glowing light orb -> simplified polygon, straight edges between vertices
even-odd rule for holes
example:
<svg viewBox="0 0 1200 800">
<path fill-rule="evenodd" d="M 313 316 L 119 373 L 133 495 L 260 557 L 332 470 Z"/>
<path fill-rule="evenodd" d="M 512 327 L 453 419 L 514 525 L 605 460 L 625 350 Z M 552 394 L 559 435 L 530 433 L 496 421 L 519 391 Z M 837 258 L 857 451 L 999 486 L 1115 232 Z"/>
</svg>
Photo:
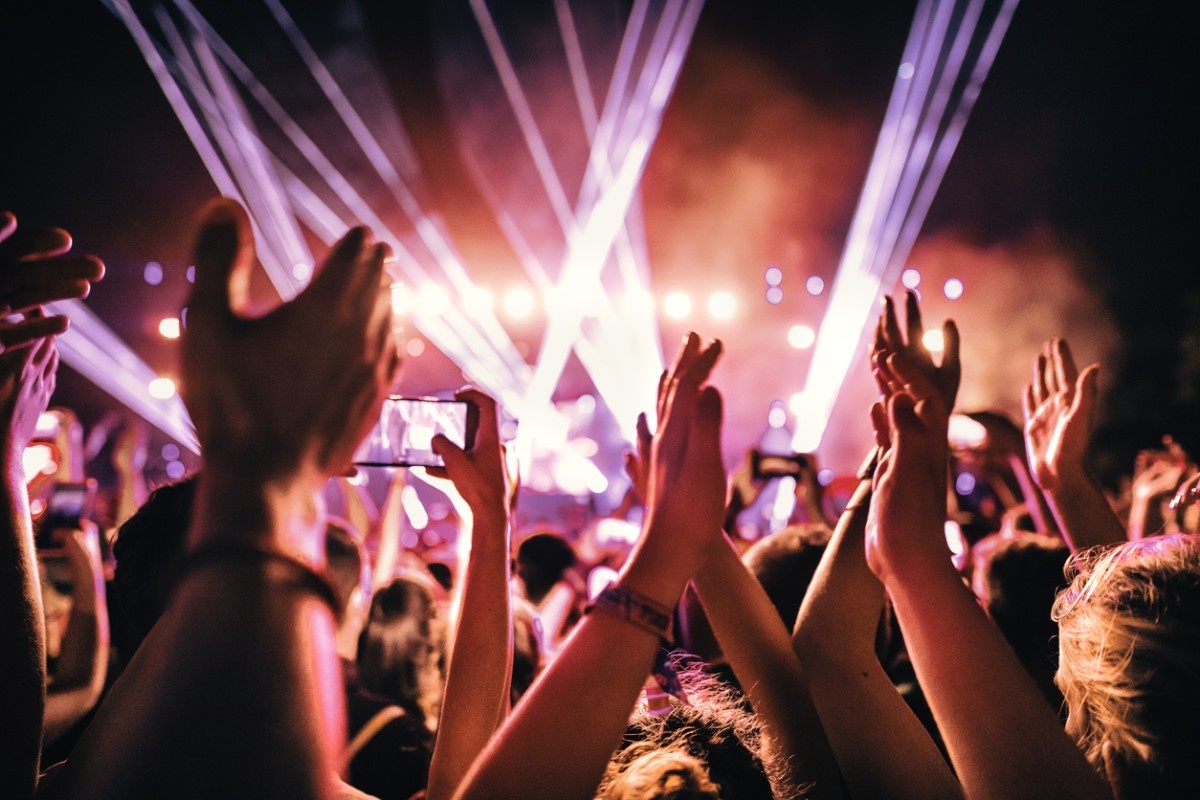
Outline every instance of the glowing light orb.
<svg viewBox="0 0 1200 800">
<path fill-rule="evenodd" d="M 715 292 L 710 296 L 708 303 L 708 309 L 711 316 L 717 319 L 728 319 L 734 316 L 736 312 L 736 301 L 732 294 L 728 292 L 721 291 Z"/>
<path fill-rule="evenodd" d="M 158 327 L 160 335 L 167 339 L 178 339 L 181 334 L 181 327 L 180 320 L 176 317 L 168 317 L 161 320 Z"/>
<path fill-rule="evenodd" d="M 150 262 L 145 265 L 143 275 L 144 279 L 147 284 L 154 286 L 161 284 L 163 277 L 163 268 L 158 262 Z"/>
<path fill-rule="evenodd" d="M 825 286 L 824 280 L 819 276 L 813 275 L 808 278 L 806 282 L 806 291 L 812 296 L 819 296 L 824 292 Z"/>
<path fill-rule="evenodd" d="M 773 287 L 779 286 L 782 280 L 783 274 L 781 269 L 777 266 L 771 266 L 766 269 L 764 277 L 768 286 Z"/>
<path fill-rule="evenodd" d="M 939 353 L 943 352 L 945 343 L 943 333 L 940 329 L 932 329 L 925 332 L 922 338 L 922 342 L 926 349 L 931 353 Z"/>
<path fill-rule="evenodd" d="M 810 348 L 815 342 L 816 334 L 812 328 L 806 325 L 798 324 L 791 327 L 788 332 L 788 342 L 793 348 L 802 350 Z"/>
<path fill-rule="evenodd" d="M 783 301 L 783 290 L 777 286 L 772 286 L 766 290 L 766 299 L 769 304 L 777 305 Z"/>
<path fill-rule="evenodd" d="M 517 288 L 507 292 L 503 301 L 505 313 L 512 319 L 522 319 L 528 317 L 533 311 L 534 303 L 532 294 L 527 289 Z"/>
<path fill-rule="evenodd" d="M 150 381 L 147 388 L 150 395 L 155 398 L 164 400 L 169 399 L 174 396 L 176 392 L 176 388 L 174 383 L 171 379 L 161 377 Z"/>
<path fill-rule="evenodd" d="M 921 275 L 918 269 L 912 268 L 908 268 L 903 271 L 901 278 L 902 285 L 909 289 L 916 289 L 919 285 L 921 281 Z"/>
<path fill-rule="evenodd" d="M 950 300 L 956 300 L 960 298 L 964 291 L 964 286 L 962 280 L 955 278 L 950 278 L 945 283 L 943 289 L 945 297 Z"/>
<path fill-rule="evenodd" d="M 672 291 L 665 296 L 664 301 L 664 313 L 669 317 L 673 319 L 684 319 L 690 315 L 692 303 L 690 298 L 685 292 L 677 291 Z"/>
</svg>

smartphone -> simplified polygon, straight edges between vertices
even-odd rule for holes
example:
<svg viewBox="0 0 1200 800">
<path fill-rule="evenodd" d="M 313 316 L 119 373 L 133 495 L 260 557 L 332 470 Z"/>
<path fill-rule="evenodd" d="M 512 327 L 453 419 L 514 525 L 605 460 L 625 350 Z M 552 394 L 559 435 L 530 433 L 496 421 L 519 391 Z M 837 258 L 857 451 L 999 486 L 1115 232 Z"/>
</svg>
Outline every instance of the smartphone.
<svg viewBox="0 0 1200 800">
<path fill-rule="evenodd" d="M 54 537 L 55 530 L 80 530 L 81 520 L 90 515 L 96 489 L 96 480 L 90 479 L 82 483 L 59 483 L 52 488 L 46 502 L 45 510 L 38 520 L 35 544 L 38 550 L 55 550 L 63 546 Z"/>
<path fill-rule="evenodd" d="M 813 467 L 813 459 L 811 455 L 802 453 L 783 455 L 762 453 L 758 451 L 753 451 L 751 459 L 752 474 L 754 478 L 760 480 L 786 476 L 797 477 L 806 471 L 811 471 Z"/>
<path fill-rule="evenodd" d="M 359 466 L 444 466 L 444 461 L 432 450 L 431 443 L 435 435 L 442 434 L 464 449 L 469 449 L 473 446 L 479 420 L 479 411 L 475 405 L 464 401 L 393 396 L 385 399 L 379 420 L 356 453 L 354 463 Z"/>
</svg>

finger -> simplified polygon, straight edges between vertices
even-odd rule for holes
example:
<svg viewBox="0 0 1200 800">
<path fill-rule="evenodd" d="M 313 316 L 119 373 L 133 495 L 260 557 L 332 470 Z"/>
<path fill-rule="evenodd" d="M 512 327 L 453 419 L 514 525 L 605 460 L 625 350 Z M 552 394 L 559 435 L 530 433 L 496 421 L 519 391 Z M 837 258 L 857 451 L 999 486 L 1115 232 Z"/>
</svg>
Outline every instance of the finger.
<svg viewBox="0 0 1200 800">
<path fill-rule="evenodd" d="M 1047 385 L 1047 374 L 1048 368 L 1047 359 L 1045 353 L 1039 353 L 1034 363 L 1034 377 L 1033 381 L 1034 397 L 1037 405 L 1042 405 L 1050 395 L 1050 391 Z"/>
<path fill-rule="evenodd" d="M 1022 406 L 1024 418 L 1027 423 L 1032 420 L 1036 412 L 1037 405 L 1034 394 L 1034 389 L 1031 384 L 1027 384 L 1022 394 Z"/>
<path fill-rule="evenodd" d="M 470 458 L 466 451 L 444 435 L 439 433 L 434 436 L 431 441 L 431 450 L 443 459 L 448 476 L 453 480 L 455 474 L 464 472 L 470 468 Z"/>
<path fill-rule="evenodd" d="M 907 340 L 910 352 L 914 353 L 920 359 L 932 363 L 932 356 L 926 348 L 915 346 L 923 342 L 924 330 L 919 302 L 915 291 L 910 290 L 906 291 L 906 320 Z"/>
<path fill-rule="evenodd" d="M 896 450 L 897 458 L 906 460 L 916 454 L 912 448 L 921 448 L 924 444 L 924 428 L 917 414 L 914 398 L 908 394 L 902 393 L 892 397 L 889 401 L 888 410 L 888 419 L 891 438 Z"/>
<path fill-rule="evenodd" d="M 687 368 L 681 379 L 692 385 L 698 386 L 704 383 L 710 376 L 723 351 L 723 344 L 719 339 L 715 339 L 697 355 Z"/>
<path fill-rule="evenodd" d="M 954 320 L 949 319 L 944 322 L 942 328 L 944 346 L 941 363 L 939 369 L 940 381 L 949 396 L 944 397 L 948 411 L 953 407 L 961 380 L 962 371 L 960 349 L 961 339 L 959 330 Z"/>
<path fill-rule="evenodd" d="M 641 463 L 636 455 L 631 452 L 627 451 L 624 454 L 624 466 L 626 474 L 629 478 L 633 487 L 640 497 L 642 492 L 642 476 Z"/>
<path fill-rule="evenodd" d="M 876 446 L 885 450 L 890 446 L 889 428 L 886 408 L 883 402 L 874 402 L 870 409 L 870 418 L 874 439 Z"/>
<path fill-rule="evenodd" d="M 872 352 L 878 352 L 886 349 L 886 342 L 884 332 L 884 316 L 881 314 L 877 321 L 874 331 L 872 347 Z"/>
<path fill-rule="evenodd" d="M 701 386 L 708 378 L 722 352 L 722 342 L 715 340 L 694 357 L 686 367 L 672 380 L 668 404 L 671 414 L 691 414 L 699 398 L 698 394 Z"/>
<path fill-rule="evenodd" d="M 1062 391 L 1067 392 L 1069 396 L 1074 390 L 1078 376 L 1078 371 L 1068 344 L 1065 339 L 1057 338 L 1053 342 L 1055 377 Z M 1072 402 L 1069 397 L 1068 402 Z"/>
<path fill-rule="evenodd" d="M 17 219 L 10 211 L 0 211 L 0 244 L 7 240 L 17 229 Z"/>
<path fill-rule="evenodd" d="M 494 399 L 489 395 L 473 387 L 466 387 L 455 392 L 455 399 L 472 404 L 477 408 L 479 420 L 475 438 L 475 446 L 472 450 L 478 450 L 483 443 L 494 447 L 499 441 L 499 431 L 497 405 Z"/>
<path fill-rule="evenodd" d="M 1079 375 L 1075 385 L 1075 397 L 1068 414 L 1073 418 L 1078 414 L 1083 414 L 1085 419 L 1091 421 L 1097 395 L 1099 363 L 1090 365 Z"/>
<path fill-rule="evenodd" d="M 649 451 L 652 440 L 652 435 L 649 428 L 646 414 L 642 411 L 638 416 L 636 426 L 638 453 L 639 457 L 645 458 Z"/>
<path fill-rule="evenodd" d="M 897 318 L 893 299 L 886 295 L 883 299 L 884 308 L 883 319 L 883 334 L 886 348 L 893 351 L 903 349 L 905 345 Z"/>
<path fill-rule="evenodd" d="M 12 323 L 0 323 L 0 353 L 25 347 L 45 337 L 63 333 L 68 327 L 68 320 L 65 316 L 56 315 L 47 317 L 36 317 Z"/>
<path fill-rule="evenodd" d="M 72 238 L 66 231 L 59 228 L 23 228 L 15 231 L 0 243 L 0 261 L 20 261 L 60 255 L 69 251 L 72 245 Z"/>
<path fill-rule="evenodd" d="M 656 423 L 660 422 L 663 418 L 666 402 L 668 387 L 668 371 L 664 369 L 660 374 L 656 399 Z"/>
<path fill-rule="evenodd" d="M 189 305 L 189 317 L 194 319 L 197 311 L 208 313 L 238 312 L 246 308 L 249 298 L 249 282 L 254 259 L 253 235 L 249 219 L 244 209 L 236 201 L 222 198 L 208 204 L 202 214 L 194 251 L 195 277 Z"/>
</svg>

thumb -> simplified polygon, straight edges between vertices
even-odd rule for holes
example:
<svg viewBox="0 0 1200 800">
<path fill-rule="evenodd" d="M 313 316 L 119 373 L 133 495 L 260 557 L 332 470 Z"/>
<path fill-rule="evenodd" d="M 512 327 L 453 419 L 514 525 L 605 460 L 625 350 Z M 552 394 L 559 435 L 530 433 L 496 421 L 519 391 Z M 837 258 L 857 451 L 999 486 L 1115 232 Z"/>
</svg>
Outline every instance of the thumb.
<svg viewBox="0 0 1200 800">
<path fill-rule="evenodd" d="M 1069 413 L 1072 418 L 1081 413 L 1085 415 L 1085 419 L 1091 420 L 1097 392 L 1097 386 L 1099 367 L 1099 363 L 1094 363 L 1083 370 L 1076 379 L 1075 394 Z"/>
<path fill-rule="evenodd" d="M 211 311 L 215 309 L 239 311 L 247 305 L 250 274 L 254 258 L 253 236 L 249 218 L 240 204 L 233 200 L 222 198 L 208 204 L 202 212 L 194 251 L 195 279 L 190 306 L 192 310 Z"/>
</svg>

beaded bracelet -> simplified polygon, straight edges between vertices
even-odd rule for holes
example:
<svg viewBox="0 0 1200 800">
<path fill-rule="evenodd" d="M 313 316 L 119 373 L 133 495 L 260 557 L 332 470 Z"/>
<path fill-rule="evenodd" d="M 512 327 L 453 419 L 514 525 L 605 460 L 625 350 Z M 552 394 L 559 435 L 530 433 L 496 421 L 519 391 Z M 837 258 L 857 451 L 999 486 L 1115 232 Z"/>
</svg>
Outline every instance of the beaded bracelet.
<svg viewBox="0 0 1200 800">
<path fill-rule="evenodd" d="M 331 609 L 335 619 L 341 619 L 342 604 L 335 589 L 328 578 L 297 558 L 280 552 L 234 543 L 226 543 L 206 545 L 187 555 L 176 571 L 173 584 L 176 588 L 187 576 L 210 567 L 225 564 L 246 564 L 258 566 L 268 582 L 284 584 L 314 595 Z"/>
<path fill-rule="evenodd" d="M 664 638 L 669 634 L 672 611 L 641 595 L 611 583 L 599 593 L 590 605 L 585 609 L 585 613 L 596 611 L 603 612 L 628 622 L 657 637 Z"/>
</svg>

